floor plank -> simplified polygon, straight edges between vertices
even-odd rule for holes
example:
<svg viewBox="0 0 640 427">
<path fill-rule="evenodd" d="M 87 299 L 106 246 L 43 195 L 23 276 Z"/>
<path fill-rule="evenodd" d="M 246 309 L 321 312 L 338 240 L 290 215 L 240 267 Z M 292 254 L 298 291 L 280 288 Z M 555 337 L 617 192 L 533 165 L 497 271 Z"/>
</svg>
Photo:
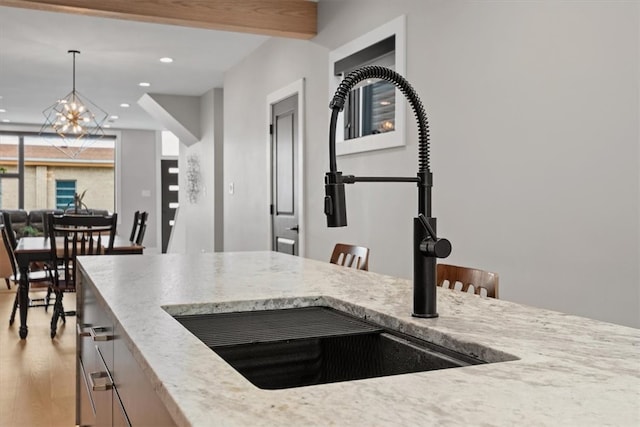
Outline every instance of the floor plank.
<svg viewBox="0 0 640 427">
<path fill-rule="evenodd" d="M 50 329 L 51 307 L 46 314 L 43 307 L 31 308 L 28 316 L 29 334 L 26 340 L 19 339 L 19 317 L 11 327 L 8 321 L 15 295 L 14 288 L 10 291 L 5 289 L 0 290 L 0 426 L 23 427 L 66 427 L 75 426 L 75 317 L 68 317 L 66 326 L 59 325 L 57 335 L 52 341 L 50 337 Z M 75 299 L 73 294 L 65 294 L 65 309 L 69 310 L 74 309 Z"/>
</svg>

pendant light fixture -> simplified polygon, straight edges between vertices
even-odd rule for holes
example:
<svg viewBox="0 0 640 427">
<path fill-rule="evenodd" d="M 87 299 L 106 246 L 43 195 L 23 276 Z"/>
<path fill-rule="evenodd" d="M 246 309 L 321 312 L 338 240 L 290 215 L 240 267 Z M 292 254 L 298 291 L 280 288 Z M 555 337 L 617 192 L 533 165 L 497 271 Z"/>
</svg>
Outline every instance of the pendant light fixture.
<svg viewBox="0 0 640 427">
<path fill-rule="evenodd" d="M 41 134 L 55 132 L 61 138 L 48 138 L 51 144 L 70 158 L 75 158 L 93 142 L 105 135 L 102 125 L 106 121 L 108 114 L 94 103 L 82 95 L 76 90 L 75 79 L 76 54 L 80 54 L 79 50 L 68 50 L 73 56 L 73 84 L 71 92 L 43 111 L 46 120 L 40 131 Z"/>
</svg>

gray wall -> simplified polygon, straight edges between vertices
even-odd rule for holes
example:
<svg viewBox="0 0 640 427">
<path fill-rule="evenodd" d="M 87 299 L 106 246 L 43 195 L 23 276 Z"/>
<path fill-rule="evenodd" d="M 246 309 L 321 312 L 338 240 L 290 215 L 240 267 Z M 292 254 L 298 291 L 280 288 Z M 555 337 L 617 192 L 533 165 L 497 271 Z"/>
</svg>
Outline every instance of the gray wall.
<svg viewBox="0 0 640 427">
<path fill-rule="evenodd" d="M 214 251 L 215 241 L 215 224 L 216 172 L 222 179 L 222 173 L 215 167 L 216 135 L 217 128 L 215 119 L 216 109 L 222 108 L 222 89 L 213 89 L 200 97 L 201 141 L 187 148 L 181 144 L 179 164 L 180 172 L 180 221 L 186 221 L 187 233 L 186 253 L 210 252 Z M 190 202 L 187 197 L 187 190 L 188 184 L 187 180 L 188 170 L 187 160 L 190 155 L 198 159 L 200 168 L 200 191 L 196 201 Z"/>
<path fill-rule="evenodd" d="M 208 91 L 199 98 L 199 106 L 198 110 L 201 136 L 199 141 L 191 145 L 180 144 L 179 163 L 179 209 L 176 216 L 168 251 L 175 253 L 191 253 L 212 252 L 216 250 L 222 250 L 223 239 L 221 223 L 222 219 L 222 167 L 220 160 L 222 156 L 222 122 L 223 90 L 218 88 Z M 189 190 L 189 158 L 195 159 L 198 165 L 198 184 L 196 194 L 191 200 L 188 196 Z"/>
<path fill-rule="evenodd" d="M 201 96 L 145 95 L 139 102 L 142 107 L 180 140 L 178 163 L 179 171 L 179 208 L 176 212 L 175 221 L 167 250 L 170 253 L 194 253 L 220 251 L 223 245 L 222 212 L 223 200 L 222 196 L 223 174 L 222 154 L 223 150 L 223 91 L 220 87 L 208 91 Z M 185 109 L 192 113 L 185 116 Z M 157 210 L 161 213 L 161 207 L 159 203 Z M 155 161 L 160 162 L 160 155 Z M 161 179 L 158 173 L 157 181 Z"/>
<path fill-rule="evenodd" d="M 144 241 L 146 252 L 153 252 L 159 249 L 160 245 L 157 239 L 156 230 L 160 221 L 156 216 L 157 208 L 156 208 L 159 184 L 156 180 L 157 158 L 156 152 L 159 148 L 158 133 L 153 131 L 129 130 L 122 130 L 119 157 L 119 166 L 120 175 L 116 184 L 117 197 L 120 204 L 118 211 L 119 220 L 118 233 L 128 237 L 133 223 L 133 217 L 136 210 L 149 212 L 149 216 Z"/>
<path fill-rule="evenodd" d="M 319 2 L 319 35 L 312 41 L 271 39 L 225 75 L 225 186 L 234 181 L 235 195 L 225 194 L 225 250 L 268 250 L 268 169 L 266 142 L 266 95 L 302 77 L 306 79 L 307 130 L 305 156 L 306 255 L 326 261 L 335 242 L 344 241 L 371 247 L 370 269 L 379 272 L 411 278 L 411 220 L 416 210 L 415 186 L 404 184 L 358 184 L 347 187 L 349 227 L 327 230 L 322 212 L 324 174 L 327 170 L 328 86 L 328 52 L 401 14 L 407 14 L 407 77 L 423 100 L 431 123 L 434 216 L 439 218 L 439 232 L 451 240 L 455 249 L 447 261 L 500 272 L 502 299 L 639 327 L 640 162 L 639 147 L 639 3 L 630 2 L 546 2 L 331 0 Z M 337 164 L 344 173 L 368 175 L 414 175 L 417 167 L 416 126 L 409 117 L 406 147 L 340 157 Z"/>
</svg>

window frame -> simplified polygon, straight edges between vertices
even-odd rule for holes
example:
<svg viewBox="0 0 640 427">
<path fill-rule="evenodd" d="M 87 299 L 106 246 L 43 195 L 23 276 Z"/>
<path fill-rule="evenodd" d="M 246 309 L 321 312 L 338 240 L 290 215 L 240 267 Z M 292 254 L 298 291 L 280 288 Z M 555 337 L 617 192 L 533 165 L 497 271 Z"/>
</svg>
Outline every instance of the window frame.
<svg viewBox="0 0 640 427">
<path fill-rule="evenodd" d="M 56 209 L 63 210 L 75 207 L 75 195 L 77 191 L 77 180 L 73 179 L 56 179 L 56 189 L 55 187 L 56 194 L 55 199 L 56 197 Z M 58 200 L 62 197 L 58 194 L 60 190 L 70 190 L 67 188 L 60 188 L 60 183 L 73 183 L 73 194 L 71 197 L 71 205 L 67 202 L 62 208 Z"/>
<path fill-rule="evenodd" d="M 342 79 L 342 76 L 336 76 L 334 71 L 337 63 L 365 49 L 395 35 L 395 71 L 404 76 L 406 69 L 406 15 L 401 15 L 393 20 L 330 52 L 329 57 L 329 100 L 333 96 Z M 405 132 L 406 128 L 406 103 L 399 99 L 396 91 L 395 114 L 395 127 L 393 131 L 363 136 L 346 140 L 344 138 L 344 114 L 338 116 L 336 139 L 336 155 L 340 156 L 357 153 L 406 146 Z"/>
<path fill-rule="evenodd" d="M 17 181 L 18 189 L 18 202 L 17 207 L 12 206 L 5 209 L 25 209 L 25 161 L 25 146 L 27 143 L 24 139 L 36 137 L 45 139 L 50 137 L 59 138 L 57 134 L 39 131 L 39 129 L 31 125 L 16 125 L 14 126 L 3 126 L 0 130 L 0 135 L 12 137 L 18 137 L 18 144 L 19 148 L 18 157 L 18 169 L 15 173 L 11 172 L 0 173 L 0 178 Z M 114 212 L 120 211 L 121 199 L 120 183 L 121 177 L 121 144 L 122 136 L 120 131 L 110 129 L 102 139 L 109 139 L 113 140 L 114 158 L 114 197 L 113 201 L 114 205 Z M 118 225 L 122 218 L 118 217 Z"/>
</svg>

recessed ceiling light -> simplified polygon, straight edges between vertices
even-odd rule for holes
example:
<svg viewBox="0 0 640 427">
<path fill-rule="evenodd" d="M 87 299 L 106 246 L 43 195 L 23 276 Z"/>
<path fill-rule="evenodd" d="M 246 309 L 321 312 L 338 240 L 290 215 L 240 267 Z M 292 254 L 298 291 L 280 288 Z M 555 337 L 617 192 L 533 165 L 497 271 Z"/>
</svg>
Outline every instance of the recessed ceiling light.
<svg viewBox="0 0 640 427">
<path fill-rule="evenodd" d="M 103 127 L 106 128 L 111 128 L 111 125 L 107 124 L 104 124 Z"/>
<path fill-rule="evenodd" d="M 146 82 L 141 82 L 140 81 L 139 86 L 144 87 L 149 87 L 150 85 L 150 83 Z"/>
<path fill-rule="evenodd" d="M 160 61 L 164 63 L 172 63 L 173 61 L 173 59 L 169 57 L 164 57 L 160 58 Z"/>
<path fill-rule="evenodd" d="M 12 122 L 8 119 L 3 119 L 2 122 L 5 123 L 9 123 Z"/>
<path fill-rule="evenodd" d="M 120 117 L 116 115 L 113 115 L 109 117 L 111 118 L 109 119 L 114 120 L 116 120 Z"/>
<path fill-rule="evenodd" d="M 0 113 L 6 113 L 6 109 L 0 109 Z"/>
<path fill-rule="evenodd" d="M 123 103 L 119 105 L 121 106 L 119 107 L 126 108 L 130 107 L 130 104 L 127 103 Z"/>
</svg>

